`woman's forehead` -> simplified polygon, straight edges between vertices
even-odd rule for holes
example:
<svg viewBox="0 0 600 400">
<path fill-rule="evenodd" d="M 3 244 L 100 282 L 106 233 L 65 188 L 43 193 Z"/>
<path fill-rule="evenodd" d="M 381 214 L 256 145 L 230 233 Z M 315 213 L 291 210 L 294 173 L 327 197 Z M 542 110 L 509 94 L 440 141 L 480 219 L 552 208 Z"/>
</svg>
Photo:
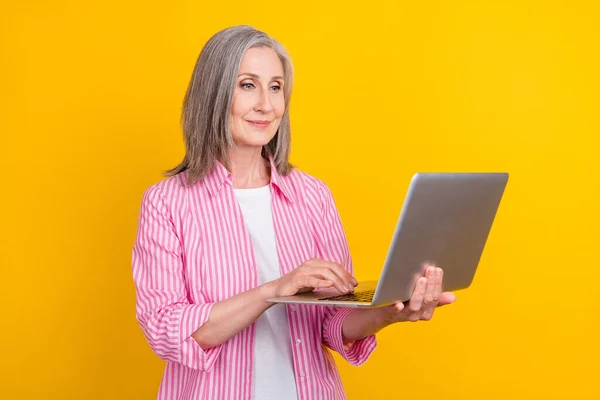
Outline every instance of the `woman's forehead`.
<svg viewBox="0 0 600 400">
<path fill-rule="evenodd" d="M 239 73 L 244 74 L 258 75 L 259 77 L 264 78 L 283 77 L 283 67 L 278 55 L 272 48 L 266 47 L 257 47 L 247 50 L 242 58 Z"/>
</svg>

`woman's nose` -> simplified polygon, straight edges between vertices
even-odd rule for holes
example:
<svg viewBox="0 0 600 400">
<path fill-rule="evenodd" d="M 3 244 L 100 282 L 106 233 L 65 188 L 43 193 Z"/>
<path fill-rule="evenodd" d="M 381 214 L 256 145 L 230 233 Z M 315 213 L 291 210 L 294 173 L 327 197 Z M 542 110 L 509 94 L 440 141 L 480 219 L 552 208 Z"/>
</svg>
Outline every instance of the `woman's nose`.
<svg viewBox="0 0 600 400">
<path fill-rule="evenodd" d="M 257 111 L 268 112 L 270 112 L 273 108 L 273 107 L 268 89 L 266 90 L 261 90 L 260 93 L 256 106 Z"/>
</svg>

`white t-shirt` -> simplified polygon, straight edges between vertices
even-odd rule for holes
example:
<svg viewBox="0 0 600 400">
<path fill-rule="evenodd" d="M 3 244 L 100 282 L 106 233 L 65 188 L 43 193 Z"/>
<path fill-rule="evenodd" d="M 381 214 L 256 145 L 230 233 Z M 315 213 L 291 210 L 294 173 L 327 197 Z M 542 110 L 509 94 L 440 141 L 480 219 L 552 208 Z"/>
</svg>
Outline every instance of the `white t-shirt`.
<svg viewBox="0 0 600 400">
<path fill-rule="evenodd" d="M 277 304 L 266 311 L 257 319 L 255 327 L 256 331 L 254 347 L 254 388 L 253 399 L 258 400 L 297 400 L 296 385 L 294 373 L 291 338 L 289 329 L 287 312 L 284 304 Z M 235 194 L 242 211 L 246 227 L 249 232 L 253 246 L 259 275 L 259 285 L 281 277 L 272 217 L 270 185 L 261 188 L 243 189 L 234 189 Z"/>
</svg>

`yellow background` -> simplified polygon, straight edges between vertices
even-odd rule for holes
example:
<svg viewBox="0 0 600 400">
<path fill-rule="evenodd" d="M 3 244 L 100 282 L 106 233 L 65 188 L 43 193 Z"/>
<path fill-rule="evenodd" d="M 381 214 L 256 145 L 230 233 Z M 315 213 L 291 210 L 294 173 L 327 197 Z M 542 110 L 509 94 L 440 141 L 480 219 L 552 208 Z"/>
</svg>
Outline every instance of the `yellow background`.
<svg viewBox="0 0 600 400">
<path fill-rule="evenodd" d="M 149 349 L 136 322 L 130 260 L 142 190 L 162 178 L 160 172 L 176 164 L 184 154 L 178 119 L 180 106 L 197 54 L 209 36 L 225 26 L 248 23 L 277 37 L 289 50 L 296 65 L 296 88 L 292 102 L 293 163 L 330 184 L 346 227 L 359 279 L 377 277 L 411 175 L 416 171 L 509 171 L 511 178 L 472 289 L 459 292 L 456 305 L 438 310 L 432 322 L 395 325 L 379 334 L 379 349 L 363 367 L 353 369 L 337 358 L 350 399 L 532 399 L 600 398 L 598 381 L 600 295 L 598 181 L 599 16 L 595 1 L 412 1 L 359 3 L 314 1 L 156 2 L 158 1 L 3 1 L 0 17 L 0 166 L 2 173 L 0 244 L 2 324 L 1 398 L 12 399 L 154 399 L 164 365 Z"/>
</svg>

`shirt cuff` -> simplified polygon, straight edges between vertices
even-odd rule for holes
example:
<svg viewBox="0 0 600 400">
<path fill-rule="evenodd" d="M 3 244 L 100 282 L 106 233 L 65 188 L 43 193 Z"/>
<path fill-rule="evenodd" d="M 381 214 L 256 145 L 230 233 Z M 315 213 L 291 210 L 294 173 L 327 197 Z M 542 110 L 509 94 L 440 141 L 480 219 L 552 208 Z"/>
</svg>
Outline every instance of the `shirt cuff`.
<svg viewBox="0 0 600 400">
<path fill-rule="evenodd" d="M 354 310 L 351 308 L 338 308 L 330 318 L 324 322 L 323 328 L 324 340 L 325 344 L 333 350 L 337 352 L 347 361 L 354 366 L 358 366 L 365 363 L 377 346 L 376 335 L 371 335 L 362 339 L 349 342 L 344 340 L 342 332 L 343 322 L 347 315 Z"/>
<path fill-rule="evenodd" d="M 181 345 L 179 355 L 179 363 L 190 368 L 205 371 L 211 370 L 220 353 L 222 345 L 219 345 L 206 350 L 202 349 L 199 344 L 195 341 L 191 335 L 207 321 L 214 302 L 207 304 L 192 304 L 184 307 L 181 316 L 179 326 L 179 336 Z"/>
</svg>

